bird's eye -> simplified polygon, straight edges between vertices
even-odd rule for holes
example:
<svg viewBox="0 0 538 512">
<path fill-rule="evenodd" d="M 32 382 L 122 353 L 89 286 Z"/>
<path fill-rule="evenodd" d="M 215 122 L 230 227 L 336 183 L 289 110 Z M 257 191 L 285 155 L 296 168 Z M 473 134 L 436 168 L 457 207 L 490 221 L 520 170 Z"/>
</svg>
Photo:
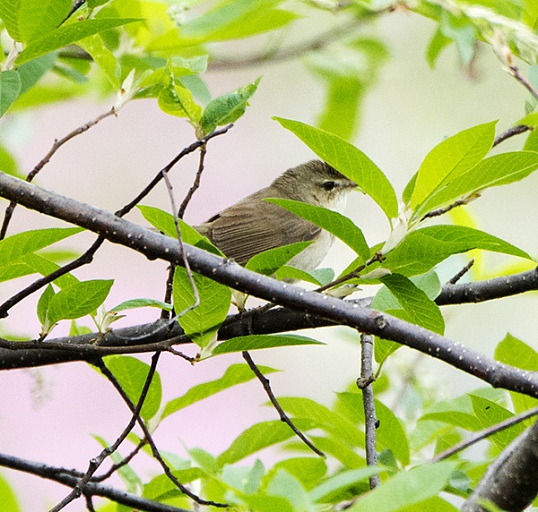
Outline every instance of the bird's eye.
<svg viewBox="0 0 538 512">
<path fill-rule="evenodd" d="M 324 190 L 329 191 L 333 190 L 336 186 L 336 182 L 334 181 L 324 181 L 322 185 L 322 186 Z"/>
</svg>

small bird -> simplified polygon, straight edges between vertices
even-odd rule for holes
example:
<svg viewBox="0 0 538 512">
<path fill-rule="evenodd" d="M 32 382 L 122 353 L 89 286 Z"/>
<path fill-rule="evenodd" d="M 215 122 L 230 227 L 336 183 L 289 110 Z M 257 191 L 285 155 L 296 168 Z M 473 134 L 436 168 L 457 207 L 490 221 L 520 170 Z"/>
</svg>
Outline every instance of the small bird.
<svg viewBox="0 0 538 512">
<path fill-rule="evenodd" d="M 299 201 L 341 212 L 344 208 L 348 192 L 358 186 L 328 164 L 317 159 L 287 170 L 267 187 L 245 198 L 214 216 L 203 224 L 193 227 L 201 234 L 205 236 L 229 258 L 244 266 L 251 257 L 263 251 L 297 242 L 314 240 L 314 242 L 290 261 L 290 265 L 305 271 L 311 271 L 318 267 L 329 251 L 334 237 L 323 229 L 273 203 L 264 201 L 265 198 L 281 198 Z"/>
</svg>

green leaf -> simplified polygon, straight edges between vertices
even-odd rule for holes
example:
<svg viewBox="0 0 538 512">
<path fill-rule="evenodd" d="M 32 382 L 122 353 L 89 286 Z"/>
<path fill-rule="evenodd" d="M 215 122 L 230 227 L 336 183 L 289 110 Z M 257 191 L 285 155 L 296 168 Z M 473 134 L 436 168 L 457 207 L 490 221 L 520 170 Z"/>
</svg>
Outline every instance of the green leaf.
<svg viewBox="0 0 538 512">
<path fill-rule="evenodd" d="M 257 495 L 244 495 L 240 498 L 248 505 L 248 510 L 254 510 L 257 512 L 292 512 L 296 511 L 288 499 L 278 496 L 270 496 L 255 494 Z"/>
<path fill-rule="evenodd" d="M 263 349 L 288 346 L 309 345 L 325 345 L 325 343 L 320 342 L 308 337 L 293 335 L 252 335 L 233 338 L 223 342 L 216 346 L 213 351 L 214 355 L 226 353 L 237 352 L 249 350 Z"/>
<path fill-rule="evenodd" d="M 218 456 L 217 463 L 221 468 L 225 464 L 232 464 L 263 449 L 286 440 L 295 435 L 288 425 L 279 420 L 258 423 L 247 429 L 234 440 L 230 447 Z M 312 421 L 298 419 L 294 422 L 298 429 L 303 432 L 310 429 L 316 423 Z"/>
<path fill-rule="evenodd" d="M 394 189 L 382 171 L 360 150 L 348 142 L 337 136 L 330 133 L 297 121 L 274 117 L 283 127 L 289 130 L 299 138 L 321 158 L 347 177 L 352 180 L 379 205 L 390 220 L 398 215 L 398 203 Z"/>
<path fill-rule="evenodd" d="M 457 16 L 447 9 L 442 9 L 439 27 L 443 35 L 453 40 L 456 44 L 461 61 L 464 65 L 468 65 L 472 60 L 476 51 L 476 45 L 475 28 L 472 21 L 465 16 Z"/>
<path fill-rule="evenodd" d="M 2 508 L 4 512 L 21 512 L 21 509 L 14 491 L 6 479 L 0 474 L 0 503 L 2 503 Z"/>
<path fill-rule="evenodd" d="M 334 235 L 345 243 L 352 249 L 365 261 L 370 257 L 370 251 L 363 234 L 359 227 L 350 219 L 339 213 L 323 207 L 297 201 L 286 199 L 268 198 L 266 201 L 276 204 L 326 230 Z"/>
<path fill-rule="evenodd" d="M 436 225 L 414 231 L 407 235 L 402 242 L 387 254 L 386 260 L 382 263 L 382 267 L 406 276 L 421 274 L 426 272 L 451 255 L 465 252 L 474 249 L 481 249 L 516 256 L 527 259 L 532 259 L 526 252 L 498 238 L 478 230 L 462 226 L 448 225 Z"/>
<path fill-rule="evenodd" d="M 104 301 L 108 295 L 114 280 L 89 280 L 75 283 L 72 285 L 59 291 L 50 301 L 48 312 L 49 323 L 52 325 L 63 319 L 76 319 L 88 314 L 92 314 Z"/>
<path fill-rule="evenodd" d="M 46 228 L 48 229 L 33 230 L 13 235 L 0 241 L 0 262 L 5 265 L 19 261 L 26 255 L 53 244 L 63 239 L 83 231 L 81 228 Z"/>
<path fill-rule="evenodd" d="M 41 295 L 37 305 L 37 316 L 43 328 L 44 326 L 43 332 L 49 332 L 48 317 L 48 312 L 50 301 L 54 297 L 55 293 L 53 288 L 49 283 Z"/>
<path fill-rule="evenodd" d="M 104 358 L 106 366 L 114 375 L 135 406 L 138 404 L 143 389 L 150 369 L 149 365 L 133 357 L 127 356 L 108 356 Z M 154 417 L 159 410 L 162 397 L 162 387 L 159 374 L 155 371 L 140 413 L 141 417 L 146 421 Z"/>
<path fill-rule="evenodd" d="M 473 411 L 472 402 L 468 395 L 463 395 L 451 400 L 437 402 L 428 408 L 427 412 L 420 419 L 420 421 L 432 420 L 447 423 L 467 430 L 474 431 L 480 430 L 482 427 L 481 423 L 477 418 Z"/>
<path fill-rule="evenodd" d="M 380 425 L 376 432 L 378 443 L 386 449 L 391 450 L 394 455 L 403 466 L 407 466 L 410 462 L 410 450 L 407 435 L 402 425 L 399 420 L 394 414 L 391 409 L 378 400 L 375 400 L 375 411 Z"/>
<path fill-rule="evenodd" d="M 297 419 L 306 419 L 317 422 L 319 428 L 329 433 L 337 439 L 347 443 L 352 446 L 364 446 L 364 436 L 356 426 L 344 417 L 313 400 L 305 398 L 287 397 L 280 397 L 279 402 L 282 408 Z"/>
<path fill-rule="evenodd" d="M 19 55 L 16 61 L 18 65 L 22 64 L 40 56 L 68 45 L 90 36 L 98 33 L 142 20 L 137 18 L 125 18 L 113 19 L 88 19 L 68 25 L 64 25 L 31 42 Z"/>
<path fill-rule="evenodd" d="M 0 117 L 4 115 L 11 105 L 15 102 L 19 95 L 21 90 L 21 81 L 20 76 L 16 71 L 10 70 L 0 72 Z"/>
<path fill-rule="evenodd" d="M 231 301 L 231 293 L 229 288 L 197 273 L 193 273 L 194 284 L 198 292 L 200 301 L 198 305 L 184 313 L 183 312 L 195 304 L 195 296 L 185 268 L 177 267 L 174 274 L 173 287 L 173 296 L 174 308 L 177 314 L 181 315 L 178 320 L 186 335 L 203 348 L 212 340 L 216 332 L 228 314 Z"/>
<path fill-rule="evenodd" d="M 298 254 L 312 244 L 312 240 L 305 242 L 299 242 L 267 250 L 257 254 L 250 258 L 245 267 L 249 270 L 266 275 L 272 275 L 283 266 Z"/>
<path fill-rule="evenodd" d="M 204 134 L 212 133 L 216 127 L 234 122 L 244 114 L 248 105 L 248 101 L 255 92 L 261 79 L 261 77 L 252 83 L 239 89 L 233 93 L 221 96 L 211 101 L 204 110 L 200 124 Z"/>
<path fill-rule="evenodd" d="M 502 363 L 514 366 L 521 369 L 534 372 L 538 371 L 538 353 L 530 346 L 519 339 L 508 333 L 502 341 L 497 346 L 494 353 L 495 359 Z"/>
<path fill-rule="evenodd" d="M 10 36 L 15 40 L 21 42 L 29 42 L 51 31 L 59 25 L 65 18 L 69 12 L 72 3 L 71 0 L 3 0 L 0 3 L 0 17 L 3 21 Z"/>
<path fill-rule="evenodd" d="M 158 98 L 158 104 L 161 110 L 166 113 L 178 117 L 187 117 L 191 123 L 196 126 L 199 122 L 202 116 L 202 108 L 196 104 L 190 91 L 181 85 L 176 85 L 172 79 L 167 87 L 162 90 Z"/>
<path fill-rule="evenodd" d="M 355 487 L 357 483 L 365 481 L 371 476 L 384 472 L 385 468 L 371 466 L 358 469 L 354 469 L 341 472 L 334 476 L 329 478 L 313 489 L 310 493 L 310 497 L 313 502 L 324 503 L 333 494 L 341 492 L 346 489 L 351 487 Z"/>
<path fill-rule="evenodd" d="M 52 273 L 60 268 L 58 264 L 50 260 L 46 257 L 40 254 L 30 253 L 23 258 L 26 265 L 27 265 L 35 272 L 37 272 L 44 276 Z M 53 281 L 54 284 L 61 288 L 65 288 L 79 282 L 79 280 L 71 274 L 69 273 L 61 276 Z"/>
<path fill-rule="evenodd" d="M 275 471 L 273 476 L 267 486 L 267 494 L 274 496 L 279 496 L 288 500 L 292 504 L 293 508 L 292 510 L 307 510 L 309 507 L 309 503 L 308 496 L 304 488 L 296 478 L 284 470 L 280 469 Z"/>
<path fill-rule="evenodd" d="M 147 298 L 138 298 L 125 301 L 114 307 L 109 310 L 109 312 L 117 312 L 144 307 L 152 307 L 160 309 L 167 311 L 171 311 L 172 307 L 171 305 L 159 300 Z"/>
<path fill-rule="evenodd" d="M 437 463 L 416 467 L 408 472 L 403 472 L 384 482 L 383 485 L 359 497 L 353 506 L 349 508 L 349 512 L 396 512 L 437 495 L 447 486 L 451 474 L 456 468 L 458 464 L 449 460 Z"/>
<path fill-rule="evenodd" d="M 467 129 L 445 140 L 433 148 L 428 154 L 422 163 L 419 169 L 411 200 L 411 208 L 415 209 L 436 191 L 478 164 L 486 155 L 492 147 L 495 135 L 495 128 L 496 122 L 491 122 Z"/>
<path fill-rule="evenodd" d="M 235 364 L 227 368 L 223 376 L 218 379 L 197 385 L 191 388 L 182 396 L 172 399 L 165 405 L 162 417 L 163 419 L 180 410 L 194 403 L 198 402 L 233 386 L 247 382 L 256 378 L 255 374 L 252 371 L 246 364 Z M 264 366 L 259 366 L 260 371 L 264 374 L 272 373 L 279 370 Z"/>
<path fill-rule="evenodd" d="M 417 212 L 417 217 L 421 217 L 427 211 L 454 203 L 456 200 L 470 198 L 487 188 L 509 184 L 521 180 L 533 172 L 538 168 L 538 153 L 531 151 L 521 151 L 519 152 L 512 152 L 495 155 L 484 160 L 474 167 L 451 181 L 427 199 Z"/>
<path fill-rule="evenodd" d="M 441 31 L 437 29 L 431 39 L 428 45 L 426 53 L 426 60 L 429 66 L 433 69 L 438 58 L 442 50 L 452 42 L 450 39 L 443 35 Z"/>
<path fill-rule="evenodd" d="M 282 460 L 276 463 L 270 471 L 274 471 L 283 470 L 292 475 L 304 485 L 310 487 L 320 481 L 327 473 L 327 463 L 322 459 L 318 457 L 295 457 Z"/>
<path fill-rule="evenodd" d="M 443 334 L 445 325 L 443 317 L 438 306 L 419 288 L 409 279 L 399 274 L 396 273 L 382 277 L 380 280 L 392 293 L 396 298 L 401 306 L 406 312 L 411 322 L 430 330 L 438 333 Z"/>
<path fill-rule="evenodd" d="M 57 58 L 56 54 L 52 53 L 35 59 L 22 65 L 17 68 L 21 81 L 21 88 L 19 96 L 23 94 L 36 84 L 43 75 L 55 65 Z"/>
</svg>

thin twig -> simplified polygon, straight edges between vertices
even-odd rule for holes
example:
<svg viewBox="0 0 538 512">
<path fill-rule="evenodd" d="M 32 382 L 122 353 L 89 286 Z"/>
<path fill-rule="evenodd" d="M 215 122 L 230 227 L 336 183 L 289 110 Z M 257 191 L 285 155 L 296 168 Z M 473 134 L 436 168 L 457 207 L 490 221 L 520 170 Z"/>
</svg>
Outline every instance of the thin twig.
<svg viewBox="0 0 538 512">
<path fill-rule="evenodd" d="M 108 456 L 114 453 L 132 430 L 137 422 L 141 422 L 140 413 L 148 393 L 156 368 L 159 357 L 158 356 L 159 352 L 155 352 L 144 385 L 137 403 L 132 412 L 131 419 L 120 435 L 113 444 L 107 447 L 96 457 L 91 459 L 88 469 L 83 478 L 80 479 L 69 495 L 64 498 L 63 500 L 50 510 L 50 512 L 58 512 L 70 503 L 79 497 L 84 493 L 87 484 L 100 466 Z M 101 368 L 105 367 L 104 362 L 99 358 L 97 366 Z"/>
<path fill-rule="evenodd" d="M 188 496 L 200 505 L 208 505 L 225 508 L 228 504 L 219 503 L 208 500 L 204 500 L 195 494 L 186 487 L 173 475 L 172 471 L 161 455 L 150 432 L 144 422 L 139 416 L 137 420 L 151 449 L 153 457 L 158 461 L 167 477 L 173 482 L 180 491 Z M 135 406 L 112 373 L 104 364 L 98 367 L 116 389 L 131 411 L 135 411 Z M 158 359 L 161 352 L 156 352 L 154 357 Z"/>
<path fill-rule="evenodd" d="M 495 139 L 492 147 L 494 147 L 506 140 L 516 135 L 530 131 L 534 129 L 533 127 L 526 125 L 517 125 L 507 129 L 507 130 L 498 135 Z"/>
<path fill-rule="evenodd" d="M 279 415 L 281 420 L 288 425 L 291 429 L 313 452 L 322 457 L 326 455 L 318 449 L 293 423 L 291 420 L 283 410 L 271 389 L 270 382 L 261 372 L 247 351 L 243 351 L 242 355 L 245 360 L 262 385 L 268 397 Z"/>
<path fill-rule="evenodd" d="M 421 219 L 422 222 L 426 219 L 435 217 L 440 216 L 448 212 L 457 207 L 468 204 L 468 199 L 461 199 L 463 200 L 458 200 L 445 207 L 437 209 L 438 210 L 433 210 L 425 214 Z"/>
<path fill-rule="evenodd" d="M 197 189 L 199 188 L 201 180 L 202 172 L 203 174 L 205 158 L 207 151 L 206 145 L 200 147 L 200 154 L 198 167 L 193 184 L 192 185 L 186 195 L 179 209 L 177 214 L 180 219 L 183 219 L 185 211 L 189 203 Z"/>
<path fill-rule="evenodd" d="M 113 106 L 110 110 L 98 116 L 94 119 L 79 127 L 72 131 L 61 139 L 55 140 L 50 150 L 34 168 L 29 173 L 26 178 L 26 182 L 31 182 L 35 177 L 50 160 L 55 153 L 66 143 L 75 137 L 85 132 L 97 124 L 102 120 L 108 117 L 117 114 Z M 17 204 L 15 201 L 11 201 L 6 209 L 2 226 L 0 230 L 0 240 L 4 239 L 6 235 L 9 223 L 12 217 Z"/>
<path fill-rule="evenodd" d="M 372 361 L 373 357 L 373 337 L 367 334 L 361 333 L 361 376 L 357 381 L 357 386 L 362 392 L 365 423 L 365 440 L 366 460 L 368 466 L 377 466 L 376 435 L 376 430 L 379 424 L 376 414 L 374 402 L 372 383 L 375 379 L 373 373 Z M 373 475 L 369 477 L 370 490 L 380 486 L 380 480 L 379 475 Z"/>
<path fill-rule="evenodd" d="M 510 74 L 525 87 L 536 100 L 538 100 L 538 90 L 532 86 L 532 84 L 524 77 L 519 73 L 519 68 L 512 63 L 511 55 L 508 60 Z"/>
<path fill-rule="evenodd" d="M 127 465 L 140 451 L 147 443 L 146 439 L 142 439 L 132 451 L 119 462 L 112 465 L 110 469 L 106 472 L 98 476 L 90 478 L 92 482 L 101 482 L 109 478 L 117 471 L 121 468 Z"/>
<path fill-rule="evenodd" d="M 453 285 L 454 285 L 471 269 L 475 262 L 474 258 L 473 258 L 455 275 L 448 281 L 448 284 Z"/>
<path fill-rule="evenodd" d="M 486 438 L 521 422 L 533 416 L 538 415 L 538 406 L 525 412 L 502 421 L 494 425 L 476 433 L 470 438 L 455 445 L 432 458 L 431 462 L 437 462 L 449 458 L 449 457 Z"/>
<path fill-rule="evenodd" d="M 327 284 L 316 289 L 313 291 L 320 292 L 330 288 L 343 283 L 353 278 L 358 277 L 360 273 L 373 263 L 383 261 L 384 257 L 379 251 L 367 261 L 363 264 L 362 264 L 352 271 Z"/>
</svg>

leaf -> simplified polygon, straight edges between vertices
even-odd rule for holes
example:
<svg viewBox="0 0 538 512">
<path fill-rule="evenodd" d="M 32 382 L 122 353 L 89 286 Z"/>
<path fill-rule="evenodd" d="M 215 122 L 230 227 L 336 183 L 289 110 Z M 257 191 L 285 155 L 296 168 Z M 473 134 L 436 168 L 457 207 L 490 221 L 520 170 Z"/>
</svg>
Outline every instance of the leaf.
<svg viewBox="0 0 538 512">
<path fill-rule="evenodd" d="M 411 208 L 414 209 L 428 198 L 433 193 L 454 179 L 475 166 L 483 159 L 492 147 L 495 135 L 495 128 L 496 122 L 490 122 L 464 130 L 440 143 L 431 150 L 425 158 L 419 169 L 411 200 Z"/>
<path fill-rule="evenodd" d="M 478 230 L 462 226 L 446 225 L 436 225 L 417 230 L 408 234 L 401 243 L 388 253 L 382 267 L 406 276 L 421 274 L 426 272 L 451 255 L 465 252 L 474 249 L 481 249 L 516 256 L 527 259 L 532 259 L 526 252 L 494 236 Z"/>
<path fill-rule="evenodd" d="M 308 337 L 293 335 L 252 335 L 233 338 L 221 343 L 214 348 L 213 355 L 250 350 L 263 349 L 288 346 L 311 345 L 325 345 L 325 343 L 320 342 Z"/>
<path fill-rule="evenodd" d="M 410 280 L 400 274 L 394 273 L 385 276 L 380 279 L 383 284 L 392 292 L 397 299 L 401 307 L 405 310 L 410 321 L 415 324 L 437 333 L 443 334 L 445 325 L 443 317 L 438 306 L 419 288 Z"/>
<path fill-rule="evenodd" d="M 218 379 L 197 385 L 191 388 L 182 396 L 172 399 L 165 405 L 162 417 L 163 419 L 180 410 L 186 407 L 236 385 L 247 382 L 256 378 L 255 374 L 252 371 L 246 364 L 235 364 L 227 368 L 223 376 Z M 278 371 L 272 368 L 264 366 L 259 366 L 260 371 L 264 374 L 272 373 Z"/>
<path fill-rule="evenodd" d="M 72 4 L 71 0 L 3 0 L 0 3 L 0 17 L 4 23 L 9 34 L 15 41 L 24 42 L 28 42 L 49 32 L 59 25 L 69 13 Z"/>
<path fill-rule="evenodd" d="M 202 108 L 196 104 L 190 91 L 186 88 L 180 85 L 176 85 L 172 79 L 167 87 L 164 88 L 159 95 L 158 100 L 159 108 L 165 113 L 179 117 L 185 117 L 190 120 L 192 124 L 196 126 L 200 121 L 202 114 Z"/>
<path fill-rule="evenodd" d="M 0 72 L 0 117 L 4 115 L 6 112 L 19 96 L 21 89 L 21 82 L 19 74 L 16 71 L 10 70 Z"/>
<path fill-rule="evenodd" d="M 268 198 L 266 201 L 276 204 L 326 230 L 334 235 L 345 243 L 359 255 L 365 262 L 370 256 L 370 251 L 363 234 L 359 227 L 350 219 L 339 213 L 323 207 L 289 199 Z"/>
<path fill-rule="evenodd" d="M 0 474 L 0 503 L 2 503 L 3 510 L 6 512 L 21 512 L 21 509 L 14 491 L 6 479 Z"/>
<path fill-rule="evenodd" d="M 268 421 L 255 424 L 242 432 L 233 442 L 230 447 L 217 457 L 217 463 L 221 467 L 227 464 L 232 464 L 240 460 L 265 448 L 286 440 L 295 435 L 288 425 L 280 421 Z M 303 432 L 311 428 L 316 423 L 310 421 L 298 419 L 294 422 L 298 429 Z"/>
<path fill-rule="evenodd" d="M 33 230 L 13 235 L 0 241 L 0 262 L 4 265 L 19 261 L 26 255 L 53 244 L 63 239 L 83 231 L 81 228 L 49 228 L 45 229 Z"/>
<path fill-rule="evenodd" d="M 48 322 L 48 312 L 50 301 L 54 297 L 55 293 L 53 288 L 49 283 L 41 295 L 37 305 L 37 315 L 43 329 L 43 332 L 49 332 L 49 328 L 51 327 Z"/>
<path fill-rule="evenodd" d="M 76 319 L 94 312 L 105 300 L 109 292 L 114 281 L 112 280 L 92 280 L 88 281 L 81 281 L 59 291 L 50 301 L 48 312 L 49 323 L 54 324 L 63 319 Z"/>
<path fill-rule="evenodd" d="M 53 67 L 56 62 L 57 58 L 56 54 L 49 54 L 35 59 L 22 65 L 17 68 L 21 82 L 21 88 L 19 96 L 23 94 L 35 85 L 44 74 Z"/>
<path fill-rule="evenodd" d="M 159 300 L 147 298 L 140 298 L 136 299 L 132 299 L 125 301 L 114 307 L 109 310 L 109 312 L 117 312 L 144 307 L 152 307 L 160 309 L 167 311 L 171 311 L 172 307 L 171 305 Z"/>
<path fill-rule="evenodd" d="M 278 470 L 274 470 L 272 478 L 267 486 L 267 494 L 273 496 L 279 496 L 288 500 L 292 505 L 292 510 L 307 510 L 309 507 L 309 500 L 305 489 L 297 479 L 284 470 L 280 469 Z"/>
<path fill-rule="evenodd" d="M 211 101 L 204 110 L 200 123 L 203 134 L 208 134 L 215 130 L 216 127 L 234 122 L 244 114 L 248 105 L 248 100 L 255 92 L 261 79 L 261 77 L 252 83 L 244 87 L 239 89 L 233 93 L 221 96 Z"/>
<path fill-rule="evenodd" d="M 249 270 L 266 275 L 272 275 L 283 266 L 310 245 L 312 244 L 312 240 L 305 242 L 299 242 L 267 250 L 257 254 L 250 258 L 245 267 Z"/>
<path fill-rule="evenodd" d="M 379 205 L 390 220 L 398 215 L 398 203 L 394 189 L 384 174 L 362 151 L 343 139 L 333 134 L 297 121 L 274 117 L 283 127 L 291 131 L 309 147 L 323 160 L 353 181 Z"/>
<path fill-rule="evenodd" d="M 173 287 L 173 299 L 175 312 L 180 316 L 178 320 L 186 335 L 202 348 L 206 346 L 213 338 L 216 332 L 226 317 L 231 303 L 231 293 L 229 288 L 197 273 L 193 273 L 193 280 L 199 295 L 200 301 L 196 307 L 184 312 L 195 304 L 195 296 L 185 268 L 177 267 L 174 274 Z"/>
<path fill-rule="evenodd" d="M 104 358 L 105 363 L 107 367 L 114 375 L 135 406 L 138 404 L 143 389 L 150 369 L 149 365 L 131 356 L 119 356 L 108 356 Z M 159 374 L 155 371 L 140 413 L 141 417 L 146 421 L 150 420 L 158 412 L 162 398 L 162 387 Z"/>
<path fill-rule="evenodd" d="M 111 18 L 109 19 L 88 19 L 68 25 L 64 25 L 31 42 L 19 55 L 16 61 L 18 65 L 22 64 L 40 56 L 68 45 L 95 34 L 124 25 L 144 20 L 137 18 Z"/>
<path fill-rule="evenodd" d="M 349 508 L 349 512 L 396 512 L 437 495 L 447 486 L 451 474 L 456 468 L 458 463 L 450 461 L 442 462 L 416 467 L 409 471 L 400 473 L 383 483 L 383 485 L 359 497 L 354 504 Z"/>
<path fill-rule="evenodd" d="M 519 339 L 508 333 L 502 341 L 497 346 L 494 353 L 495 359 L 502 363 L 514 366 L 521 369 L 534 372 L 538 371 L 538 353 L 530 346 Z"/>
<path fill-rule="evenodd" d="M 379 466 L 370 466 L 362 468 L 343 471 L 329 478 L 313 489 L 310 493 L 310 497 L 313 502 L 324 503 L 330 495 L 340 492 L 346 489 L 346 488 L 355 487 L 357 483 L 367 480 L 369 477 L 386 471 L 385 469 Z"/>
<path fill-rule="evenodd" d="M 465 199 L 491 187 L 505 185 L 521 180 L 533 172 L 538 168 L 538 153 L 531 151 L 521 151 L 517 152 L 510 152 L 492 156 L 482 161 L 474 167 L 456 178 L 428 198 L 415 214 L 420 217 L 425 213 L 433 209 L 451 204 L 460 199 Z"/>
<path fill-rule="evenodd" d="M 399 420 L 394 414 L 391 409 L 378 400 L 375 400 L 375 411 L 380 425 L 376 432 L 377 434 L 378 443 L 386 449 L 391 450 L 394 455 L 403 466 L 407 466 L 410 462 L 410 451 L 408 438 L 405 430 Z"/>
</svg>

